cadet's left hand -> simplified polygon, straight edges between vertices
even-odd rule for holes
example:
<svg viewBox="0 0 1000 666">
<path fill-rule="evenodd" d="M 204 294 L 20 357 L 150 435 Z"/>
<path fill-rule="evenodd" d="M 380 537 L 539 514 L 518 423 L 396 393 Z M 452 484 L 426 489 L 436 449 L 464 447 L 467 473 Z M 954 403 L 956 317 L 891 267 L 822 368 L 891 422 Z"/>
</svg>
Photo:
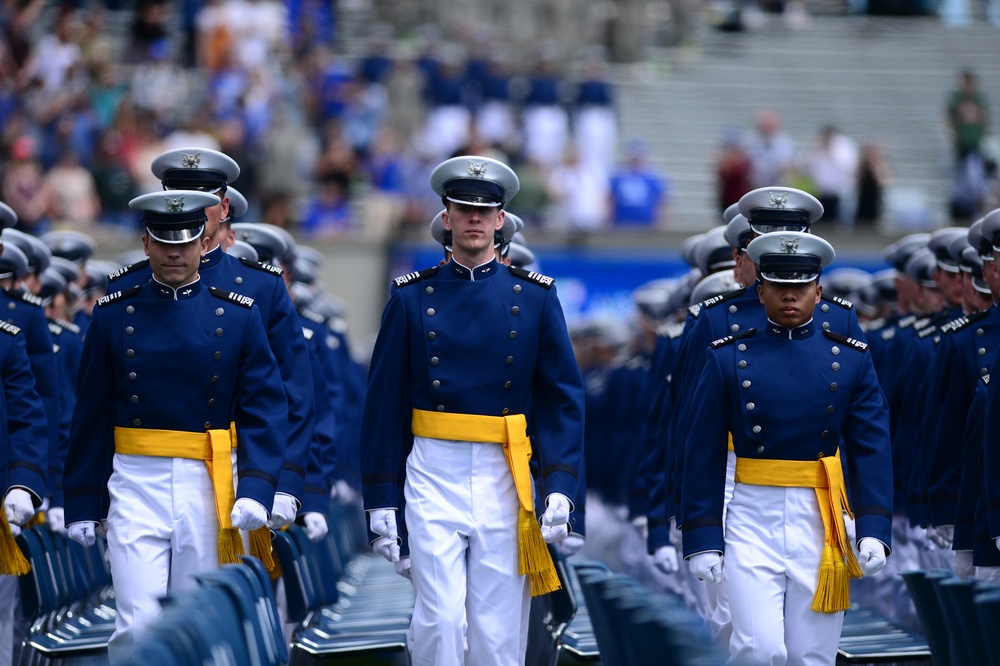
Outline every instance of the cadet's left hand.
<svg viewBox="0 0 1000 666">
<path fill-rule="evenodd" d="M 546 508 L 541 520 L 541 533 L 546 543 L 556 543 L 564 539 L 569 533 L 568 525 L 571 503 L 567 497 L 559 493 L 550 493 L 546 499 Z"/>
<path fill-rule="evenodd" d="M 635 528 L 640 537 L 645 541 L 648 537 L 648 516 L 636 516 L 630 520 L 631 525 Z"/>
<path fill-rule="evenodd" d="M 584 544 L 584 538 L 576 534 L 572 533 L 568 535 L 561 541 L 555 544 L 555 547 L 562 556 L 567 558 L 573 556 L 581 550 Z"/>
<path fill-rule="evenodd" d="M 268 527 L 273 530 L 278 530 L 289 525 L 294 521 L 297 511 L 298 502 L 294 497 L 286 493 L 277 492 L 274 496 L 274 500 L 270 519 L 267 523 Z"/>
<path fill-rule="evenodd" d="M 318 542 L 322 540 L 328 532 L 328 524 L 326 518 L 322 513 L 314 512 L 308 512 L 303 515 L 303 520 L 307 537 L 314 542 Z"/>
<path fill-rule="evenodd" d="M 885 549 L 882 543 L 877 539 L 870 537 L 865 537 L 860 540 L 859 545 L 859 565 L 864 576 L 872 575 L 884 568 L 886 561 Z"/>
<path fill-rule="evenodd" d="M 265 526 L 268 520 L 267 511 L 260 503 L 252 499 L 246 498 L 241 498 L 236 500 L 234 507 L 231 513 L 231 520 L 234 528 L 249 531 Z"/>
<path fill-rule="evenodd" d="M 30 495 L 24 490 L 20 488 L 14 488 L 9 491 L 4 500 L 4 509 L 6 518 L 9 524 L 14 525 L 22 526 L 34 516 L 34 507 Z"/>
<path fill-rule="evenodd" d="M 412 580 L 411 575 L 411 560 L 409 556 L 405 556 L 400 558 L 397 562 L 394 562 L 394 569 L 397 574 L 409 580 Z"/>
<path fill-rule="evenodd" d="M 46 515 L 48 523 L 52 531 L 56 533 L 65 535 L 67 532 L 64 519 L 64 509 L 61 507 L 52 507 L 47 511 Z"/>
<path fill-rule="evenodd" d="M 676 572 L 679 567 L 677 554 L 677 550 L 671 545 L 659 547 L 654 553 L 653 558 L 654 564 L 658 570 L 665 574 L 672 574 Z"/>
</svg>

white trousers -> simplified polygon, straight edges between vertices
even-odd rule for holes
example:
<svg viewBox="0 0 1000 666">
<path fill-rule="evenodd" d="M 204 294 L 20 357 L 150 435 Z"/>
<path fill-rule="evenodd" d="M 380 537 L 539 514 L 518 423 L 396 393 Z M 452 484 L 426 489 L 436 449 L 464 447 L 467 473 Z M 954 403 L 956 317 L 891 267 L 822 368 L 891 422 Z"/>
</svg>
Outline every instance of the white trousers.
<svg viewBox="0 0 1000 666">
<path fill-rule="evenodd" d="M 15 637 L 14 633 L 15 617 L 19 614 L 14 611 L 20 600 L 17 577 L 10 575 L 1 575 L 0 580 L 0 666 L 8 665 L 13 663 L 14 645 Z"/>
<path fill-rule="evenodd" d="M 814 489 L 761 486 L 737 483 L 727 512 L 725 541 L 724 582 L 728 596 L 732 627 L 730 646 L 732 661 L 743 664 L 779 666 L 785 665 L 802 666 L 835 665 L 844 613 L 819 613 L 810 609 L 817 585 L 819 565 L 824 544 L 824 530 Z"/>
<path fill-rule="evenodd" d="M 115 454 L 114 469 L 108 483 L 111 499 L 108 517 L 108 548 L 117 608 L 116 627 L 109 643 L 109 655 L 113 661 L 128 659 L 137 634 L 160 615 L 159 599 L 169 591 L 180 591 L 196 587 L 195 575 L 218 567 L 218 524 L 213 490 L 204 461 Z"/>
<path fill-rule="evenodd" d="M 413 640 L 411 657 L 414 666 L 489 665 L 524 665 L 530 602 L 527 578 L 519 574 L 517 531 L 518 502 L 513 480 L 500 445 L 449 441 L 415 437 L 413 449 L 406 462 L 405 498 L 415 602 L 411 626 Z"/>
<path fill-rule="evenodd" d="M 730 607 L 726 585 L 706 585 L 695 578 L 695 583 L 700 584 L 707 589 L 708 613 L 707 618 L 713 637 L 722 645 L 730 644 L 732 629 Z M 727 468 L 724 493 L 723 516 L 723 524 L 725 529 L 728 507 L 734 495 L 736 455 L 733 451 L 729 451 L 727 457 Z"/>
</svg>

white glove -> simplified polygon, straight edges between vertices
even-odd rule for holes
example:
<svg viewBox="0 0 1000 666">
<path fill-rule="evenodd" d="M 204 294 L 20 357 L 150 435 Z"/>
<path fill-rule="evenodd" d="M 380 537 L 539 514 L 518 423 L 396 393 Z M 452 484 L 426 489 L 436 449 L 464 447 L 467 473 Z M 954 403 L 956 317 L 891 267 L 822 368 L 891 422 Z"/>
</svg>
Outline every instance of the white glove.
<svg viewBox="0 0 1000 666">
<path fill-rule="evenodd" d="M 400 549 L 396 519 L 395 509 L 374 509 L 369 512 L 370 526 L 371 531 L 380 536 L 372 544 L 373 551 L 381 555 L 389 562 L 396 563 L 400 561 Z"/>
<path fill-rule="evenodd" d="M 671 517 L 670 522 L 670 534 L 669 538 L 670 542 L 678 551 L 682 551 L 682 531 L 677 527 L 676 517 Z"/>
<path fill-rule="evenodd" d="M 236 500 L 235 504 L 231 513 L 231 520 L 234 528 L 240 529 L 246 531 L 251 531 L 267 525 L 268 517 L 267 512 L 263 505 L 256 501 L 248 498 L 241 498 Z"/>
<path fill-rule="evenodd" d="M 289 525 L 294 521 L 298 508 L 298 501 L 292 496 L 286 493 L 277 492 L 274 496 L 273 507 L 272 507 L 270 520 L 267 521 L 267 526 L 273 530 L 278 530 Z"/>
<path fill-rule="evenodd" d="M 394 563 L 394 569 L 397 574 L 411 581 L 411 560 L 409 556 L 404 556 Z"/>
<path fill-rule="evenodd" d="M 700 580 L 710 583 L 721 583 L 723 579 L 723 556 L 716 552 L 703 552 L 691 556 L 688 560 L 689 571 Z"/>
<path fill-rule="evenodd" d="M 648 516 L 639 516 L 631 519 L 631 524 L 644 541 L 648 538 Z"/>
<path fill-rule="evenodd" d="M 331 489 L 331 499 L 337 499 L 343 503 L 352 503 L 356 497 L 356 493 L 353 487 L 347 482 L 341 479 L 337 481 Z"/>
<path fill-rule="evenodd" d="M 21 527 L 17 525 L 13 524 L 9 524 L 9 526 L 12 536 L 16 537 L 20 535 L 22 531 Z"/>
<path fill-rule="evenodd" d="M 328 534 L 328 524 L 326 518 L 322 513 L 314 512 L 308 512 L 303 515 L 303 520 L 307 537 L 314 542 L 319 542 Z"/>
<path fill-rule="evenodd" d="M 51 507 L 46 514 L 48 523 L 52 531 L 58 534 L 66 535 L 67 531 L 65 525 L 64 508 L 60 507 Z"/>
<path fill-rule="evenodd" d="M 928 530 L 928 537 L 939 549 L 949 549 L 953 540 L 954 534 L 954 525 L 940 525 L 932 528 Z"/>
<path fill-rule="evenodd" d="M 873 575 L 882 569 L 886 563 L 886 557 L 883 544 L 877 539 L 870 537 L 865 537 L 860 540 L 859 545 L 859 565 L 864 576 Z"/>
<path fill-rule="evenodd" d="M 955 561 L 954 568 L 956 575 L 963 579 L 970 578 L 973 574 L 975 568 L 973 564 L 973 554 L 971 550 L 959 550 L 955 552 Z"/>
<path fill-rule="evenodd" d="M 677 550 L 671 545 L 659 547 L 653 554 L 653 560 L 654 564 L 658 570 L 665 574 L 673 574 L 679 569 Z"/>
<path fill-rule="evenodd" d="M 8 524 L 22 526 L 27 522 L 31 520 L 35 513 L 31 497 L 26 491 L 20 488 L 14 488 L 9 491 L 4 500 L 4 510 Z"/>
<path fill-rule="evenodd" d="M 569 532 L 568 523 L 571 504 L 567 497 L 559 493 L 550 493 L 546 499 L 546 509 L 541 520 L 541 534 L 546 543 L 556 543 L 566 538 Z"/>
<path fill-rule="evenodd" d="M 96 528 L 99 523 L 89 521 L 79 522 L 71 524 L 68 528 L 68 534 L 69 538 L 85 547 L 89 547 L 95 544 L 96 538 Z"/>
<path fill-rule="evenodd" d="M 567 558 L 573 556 L 581 550 L 584 544 L 584 538 L 575 533 L 570 533 L 561 541 L 555 544 L 555 548 L 563 557 Z"/>
</svg>

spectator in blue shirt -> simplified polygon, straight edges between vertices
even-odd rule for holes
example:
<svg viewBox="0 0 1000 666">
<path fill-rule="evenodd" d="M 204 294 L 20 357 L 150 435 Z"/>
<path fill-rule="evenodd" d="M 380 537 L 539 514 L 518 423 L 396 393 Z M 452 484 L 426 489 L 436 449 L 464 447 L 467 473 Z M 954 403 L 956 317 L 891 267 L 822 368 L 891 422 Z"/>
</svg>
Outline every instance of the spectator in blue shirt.
<svg viewBox="0 0 1000 666">
<path fill-rule="evenodd" d="M 612 174 L 610 184 L 610 208 L 614 226 L 663 227 L 668 221 L 668 207 L 670 195 L 669 183 L 648 165 L 646 145 L 638 141 L 631 141 L 627 147 L 625 163 Z"/>
</svg>

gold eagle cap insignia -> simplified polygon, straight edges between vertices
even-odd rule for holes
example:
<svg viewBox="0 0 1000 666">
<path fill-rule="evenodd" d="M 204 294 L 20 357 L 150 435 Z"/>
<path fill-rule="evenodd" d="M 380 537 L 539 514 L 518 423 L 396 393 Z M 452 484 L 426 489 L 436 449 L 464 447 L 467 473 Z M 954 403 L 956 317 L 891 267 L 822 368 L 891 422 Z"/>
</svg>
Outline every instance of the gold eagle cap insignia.
<svg viewBox="0 0 1000 666">
<path fill-rule="evenodd" d="M 782 192 L 769 192 L 769 206 L 778 209 L 783 209 L 786 207 L 788 200 L 788 193 Z"/>
<path fill-rule="evenodd" d="M 165 197 L 165 204 L 167 211 L 173 213 L 184 211 L 184 194 L 174 198 L 170 197 Z"/>
<path fill-rule="evenodd" d="M 477 164 L 469 160 L 468 174 L 475 178 L 485 178 L 486 173 L 487 171 L 488 163 Z"/>
<path fill-rule="evenodd" d="M 779 240 L 779 250 L 784 253 L 791 254 L 797 253 L 799 243 L 799 239 L 796 238 L 792 239 L 781 237 Z"/>
</svg>

